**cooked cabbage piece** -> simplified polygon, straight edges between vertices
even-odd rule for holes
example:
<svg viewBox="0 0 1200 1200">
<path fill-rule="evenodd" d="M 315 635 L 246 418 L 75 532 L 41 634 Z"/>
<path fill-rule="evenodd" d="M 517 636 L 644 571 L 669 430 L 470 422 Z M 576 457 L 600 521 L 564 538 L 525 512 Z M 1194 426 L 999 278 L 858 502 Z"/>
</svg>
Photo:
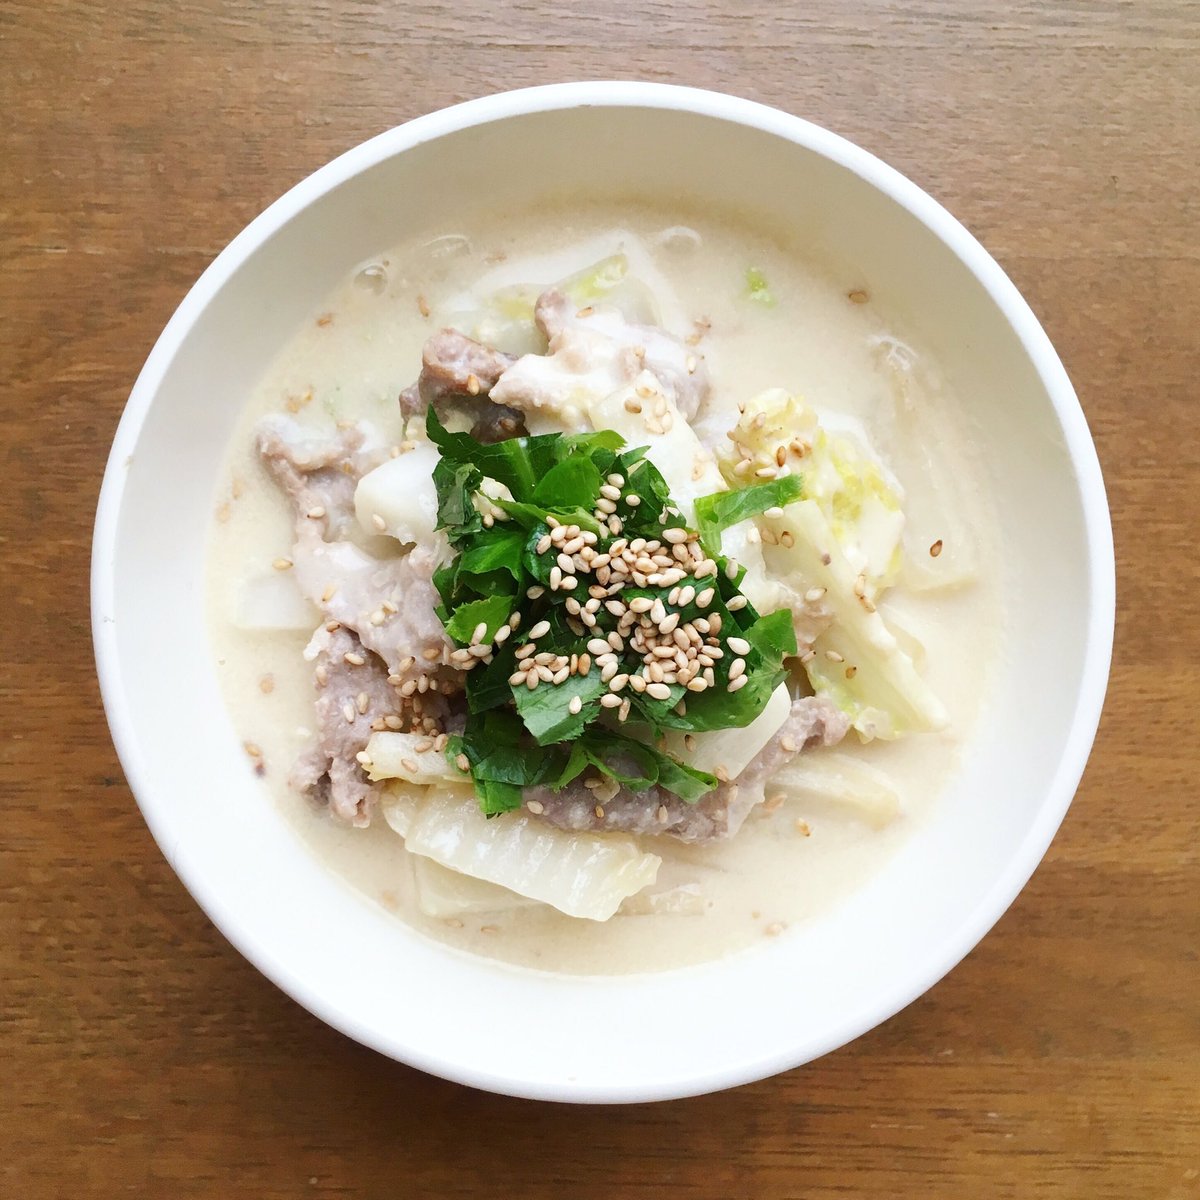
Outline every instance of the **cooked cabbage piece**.
<svg viewBox="0 0 1200 1200">
<path fill-rule="evenodd" d="M 865 738 L 894 738 L 906 732 L 937 730 L 947 722 L 946 711 L 886 625 L 866 591 L 863 572 L 848 558 L 818 503 L 807 499 L 788 504 L 781 517 L 759 519 L 772 532 L 777 544 L 763 547 L 768 569 L 792 582 L 796 592 L 817 594 L 834 618 L 832 624 L 820 633 L 803 665 L 816 692 L 827 695 L 849 716 L 855 729 Z"/>
<path fill-rule="evenodd" d="M 781 768 L 771 779 L 770 789 L 803 802 L 806 806 L 829 807 L 854 815 L 876 828 L 886 825 L 900 814 L 900 798 L 890 778 L 880 770 L 851 755 L 832 751 L 818 751 L 797 756 Z"/>
<path fill-rule="evenodd" d="M 707 731 L 690 734 L 687 742 L 682 732 L 675 730 L 666 732 L 666 749 L 693 768 L 713 774 L 721 766 L 734 780 L 771 740 L 786 721 L 791 711 L 791 699 L 786 684 L 779 684 L 760 714 L 750 724 L 743 727 Z"/>
<path fill-rule="evenodd" d="M 385 818 L 404 837 L 407 849 L 463 874 L 489 882 L 550 905 L 571 916 L 601 921 L 609 919 L 626 899 L 655 881 L 661 860 L 658 856 L 642 852 L 633 836 L 560 831 L 518 811 L 493 820 L 484 816 L 472 791 L 456 785 L 431 787 L 422 799 L 394 793 L 380 801 Z"/>
<path fill-rule="evenodd" d="M 413 856 L 413 862 L 418 907 L 425 915 L 436 918 L 444 918 L 483 913 L 498 913 L 535 905 L 537 901 L 517 894 L 498 885 L 454 871 L 427 857 Z"/>
<path fill-rule="evenodd" d="M 370 761 L 363 767 L 371 781 L 395 779 L 417 784 L 428 785 L 442 781 L 461 781 L 461 776 L 449 762 L 443 752 L 431 748 L 417 749 L 428 746 L 429 737 L 421 734 L 387 731 L 377 731 L 371 735 L 365 751 Z"/>
<path fill-rule="evenodd" d="M 447 315 L 447 323 L 466 332 L 472 337 L 510 355 L 545 354 L 547 347 L 546 339 L 534 322 L 536 299 L 546 288 L 545 284 L 517 283 L 500 288 L 491 294 L 480 308 L 451 310 Z M 660 315 L 654 293 L 641 278 L 630 272 L 629 258 L 624 252 L 607 257 L 560 280 L 553 286 L 567 295 L 577 306 L 602 305 L 615 308 L 630 322 L 642 324 L 660 324 Z"/>
<path fill-rule="evenodd" d="M 734 440 L 720 450 L 720 467 L 727 480 L 735 485 L 754 481 L 754 471 L 764 467 L 800 473 L 803 483 L 803 497 L 817 504 L 848 560 L 863 575 L 872 598 L 894 581 L 901 564 L 901 540 L 905 521 L 900 488 L 876 454 L 860 440 L 846 433 L 833 433 L 822 428 L 814 411 L 803 400 L 780 389 L 769 389 L 747 403 L 732 433 Z M 752 452 L 751 466 L 744 466 L 740 446 Z"/>
<path fill-rule="evenodd" d="M 962 485 L 974 472 L 962 470 L 968 451 L 941 422 L 935 420 L 929 407 L 914 398 L 913 377 L 924 374 L 919 358 L 911 348 L 894 338 L 881 336 L 875 340 L 876 355 L 890 377 L 892 398 L 891 410 L 885 409 L 883 433 L 895 461 L 904 463 L 905 509 L 904 557 L 900 577 L 906 587 L 917 593 L 951 590 L 972 583 L 978 575 L 978 543 L 969 515 L 972 507 Z M 925 378 L 917 393 L 937 392 L 937 381 Z M 937 554 L 929 552 L 936 544 Z"/>
</svg>

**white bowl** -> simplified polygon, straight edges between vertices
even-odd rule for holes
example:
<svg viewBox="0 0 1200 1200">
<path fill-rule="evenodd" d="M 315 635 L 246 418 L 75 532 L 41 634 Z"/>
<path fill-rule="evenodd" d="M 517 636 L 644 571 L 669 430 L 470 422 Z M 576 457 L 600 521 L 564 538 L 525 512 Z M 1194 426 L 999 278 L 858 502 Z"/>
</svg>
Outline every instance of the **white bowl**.
<svg viewBox="0 0 1200 1200">
<path fill-rule="evenodd" d="M 1114 550 L 1100 469 L 1083 415 L 1058 357 L 1016 288 L 970 234 L 917 186 L 849 142 L 778 110 L 704 91 L 635 83 L 590 83 L 537 88 L 477 100 L 415 120 L 358 146 L 297 185 L 245 229 L 203 274 L 167 325 L 135 385 L 114 442 L 98 507 L 93 556 L 93 630 L 104 703 L 122 764 L 154 837 L 184 884 L 232 943 L 282 989 L 332 1026 L 396 1059 L 473 1086 L 529 1097 L 592 1102 L 639 1101 L 707 1092 L 794 1067 L 845 1043 L 898 1011 L 955 965 L 1002 914 L 1036 867 L 1068 807 L 1096 732 L 1109 666 L 1114 614 Z M 222 455 L 243 399 L 280 347 L 350 268 L 483 187 L 493 207 L 528 205 L 542 190 L 670 195 L 740 207 L 769 226 L 804 230 L 918 333 L 955 382 L 1001 487 L 1012 652 L 998 673 L 993 710 L 934 817 L 867 886 L 827 915 L 753 952 L 674 973 L 614 978 L 556 978 L 472 958 L 433 944 L 352 892 L 308 852 L 251 777 L 218 690 L 203 617 L 203 553 Z"/>
</svg>

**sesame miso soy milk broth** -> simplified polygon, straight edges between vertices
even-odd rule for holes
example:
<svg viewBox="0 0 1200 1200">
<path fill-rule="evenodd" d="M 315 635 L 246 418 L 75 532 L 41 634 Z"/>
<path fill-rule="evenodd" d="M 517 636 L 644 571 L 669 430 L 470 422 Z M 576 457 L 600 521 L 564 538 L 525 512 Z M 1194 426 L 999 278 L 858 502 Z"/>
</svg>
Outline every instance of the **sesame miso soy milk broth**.
<svg viewBox="0 0 1200 1200">
<path fill-rule="evenodd" d="M 742 951 L 814 921 L 869 877 L 932 812 L 984 705 L 1001 619 L 996 523 L 956 398 L 929 357 L 862 286 L 734 218 L 665 208 L 581 204 L 421 232 L 358 265 L 302 326 L 246 400 L 214 507 L 207 572 L 210 636 L 223 690 L 266 805 L 279 805 L 317 858 L 364 897 L 425 934 L 460 950 L 554 973 L 656 972 Z"/>
</svg>

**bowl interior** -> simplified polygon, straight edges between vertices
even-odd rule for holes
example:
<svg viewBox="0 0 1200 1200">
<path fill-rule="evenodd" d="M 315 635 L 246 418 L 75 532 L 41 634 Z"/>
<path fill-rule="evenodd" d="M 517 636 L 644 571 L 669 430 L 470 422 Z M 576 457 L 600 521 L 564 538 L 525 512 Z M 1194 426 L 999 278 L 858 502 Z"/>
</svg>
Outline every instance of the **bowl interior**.
<svg viewBox="0 0 1200 1200">
<path fill-rule="evenodd" d="M 1105 510 L 1093 453 L 1067 380 L 1035 323 L 979 247 L 912 186 L 827 134 L 765 110 L 709 99 L 687 111 L 617 96 L 580 108 L 567 95 L 540 112 L 474 106 L 390 132 L 308 180 L 239 237 L 186 301 L 146 366 L 115 448 L 96 540 L 97 637 L 107 708 L 131 783 L 167 858 L 228 937 L 295 998 L 344 1031 L 390 1054 L 450 1078 L 520 1094 L 592 1101 L 681 1095 L 756 1077 L 819 1055 L 893 1013 L 956 962 L 997 917 L 1036 865 L 1074 789 L 1095 725 L 1107 662 L 1105 595 L 1095 592 L 1097 515 Z M 976 430 L 998 498 L 1008 569 L 1010 637 L 989 710 L 958 779 L 931 821 L 872 882 L 829 915 L 754 953 L 671 974 L 614 979 L 550 978 L 468 958 L 429 943 L 357 896 L 308 853 L 252 780 L 217 688 L 204 625 L 203 551 L 222 455 L 242 402 L 280 347 L 351 267 L 406 234 L 479 203 L 523 209 L 550 193 L 672 196 L 741 209 L 764 226 L 793 234 L 855 275 L 939 357 Z"/>
</svg>

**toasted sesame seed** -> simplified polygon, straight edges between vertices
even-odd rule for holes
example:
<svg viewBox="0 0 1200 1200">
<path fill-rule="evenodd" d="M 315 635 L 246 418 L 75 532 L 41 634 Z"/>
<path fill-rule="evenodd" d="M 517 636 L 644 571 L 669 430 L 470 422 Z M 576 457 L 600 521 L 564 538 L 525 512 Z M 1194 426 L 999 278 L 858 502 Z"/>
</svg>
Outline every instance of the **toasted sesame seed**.
<svg viewBox="0 0 1200 1200">
<path fill-rule="evenodd" d="M 595 816 L 599 819 L 604 819 L 606 813 L 602 805 L 597 804 L 594 809 Z"/>
<path fill-rule="evenodd" d="M 845 676 L 848 680 L 854 678 L 857 673 L 857 666 L 851 665 L 846 667 L 845 672 Z"/>
<path fill-rule="evenodd" d="M 641 401 L 634 396 L 629 396 L 623 401 L 623 406 L 626 411 L 632 414 L 640 414 L 642 410 Z"/>
<path fill-rule="evenodd" d="M 941 554 L 943 547 L 943 543 L 942 539 L 939 539 L 930 546 L 929 551 L 930 556 L 936 558 Z"/>
</svg>

